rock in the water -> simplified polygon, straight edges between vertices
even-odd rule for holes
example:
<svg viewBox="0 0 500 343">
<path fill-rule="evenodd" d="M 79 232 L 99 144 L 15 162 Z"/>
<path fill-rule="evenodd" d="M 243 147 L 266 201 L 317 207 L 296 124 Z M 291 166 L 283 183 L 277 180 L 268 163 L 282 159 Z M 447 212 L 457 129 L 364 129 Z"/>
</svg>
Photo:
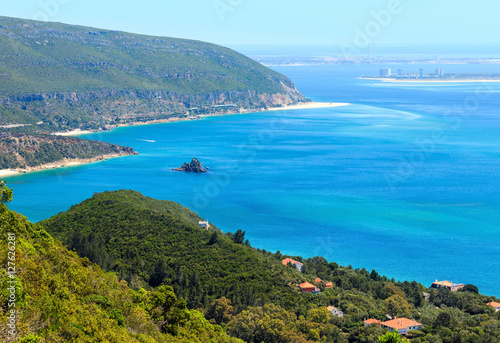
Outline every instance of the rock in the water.
<svg viewBox="0 0 500 343">
<path fill-rule="evenodd" d="M 203 168 L 203 166 L 199 160 L 195 158 L 194 157 L 190 163 L 185 163 L 179 168 L 173 169 L 176 171 L 192 172 L 197 173 L 205 173 L 208 171 Z"/>
</svg>

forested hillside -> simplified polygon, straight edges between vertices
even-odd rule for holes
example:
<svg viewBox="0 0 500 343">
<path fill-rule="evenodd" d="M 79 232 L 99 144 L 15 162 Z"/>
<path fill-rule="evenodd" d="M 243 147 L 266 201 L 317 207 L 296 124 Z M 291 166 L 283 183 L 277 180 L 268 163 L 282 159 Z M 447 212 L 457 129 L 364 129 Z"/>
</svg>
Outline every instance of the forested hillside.
<svg viewBox="0 0 500 343">
<path fill-rule="evenodd" d="M 268 106 L 277 106 L 305 100 L 289 79 L 234 51 L 217 45 L 196 41 L 173 38 L 147 36 L 101 29 L 4 17 L 0 17 L 0 125 L 19 124 L 34 124 L 24 128 L 30 132 L 59 131 L 78 128 L 95 130 L 108 128 L 114 125 L 184 116 L 190 110 L 192 114 L 224 112 L 238 112 L 240 108 L 262 108 Z M 216 105 L 231 105 L 227 107 L 212 108 Z"/>
<path fill-rule="evenodd" d="M 114 342 L 118 343 L 129 342 L 240 342 L 228 337 L 219 326 L 210 324 L 199 311 L 187 309 L 185 301 L 177 298 L 169 286 L 161 286 L 152 291 L 139 290 L 135 291 L 129 288 L 126 281 L 117 279 L 114 274 L 103 272 L 99 266 L 69 251 L 58 241 L 52 238 L 40 225 L 31 223 L 23 216 L 7 209 L 6 204 L 9 199 L 9 190 L 1 183 L 2 202 L 0 206 L 0 234 L 2 238 L 0 246 L 0 296 L 2 310 L 0 314 L 0 342 Z M 15 331 L 11 334 L 12 326 L 7 326 L 10 321 L 11 309 L 17 310 Z"/>
<path fill-rule="evenodd" d="M 116 272 L 120 279 L 124 279 L 135 289 L 154 289 L 160 285 L 172 285 L 177 296 L 186 300 L 188 308 L 199 308 L 212 322 L 222 324 L 230 335 L 252 342 L 378 342 L 386 330 L 376 326 L 364 326 L 363 319 L 374 318 L 384 321 L 389 317 L 407 317 L 425 324 L 421 331 L 412 331 L 408 337 L 414 342 L 499 342 L 500 333 L 499 316 L 487 303 L 497 299 L 479 294 L 474 286 L 468 285 L 463 292 L 451 292 L 445 289 L 435 290 L 415 282 L 397 282 L 372 271 L 343 267 L 319 257 L 303 259 L 299 255 L 292 258 L 305 263 L 302 273 L 292 266 L 282 266 L 281 261 L 285 256 L 252 248 L 241 229 L 235 227 L 234 233 L 223 233 L 213 226 L 208 230 L 198 227 L 199 216 L 189 210 L 169 201 L 161 201 L 145 197 L 138 192 L 122 190 L 97 194 L 91 198 L 43 222 L 48 231 L 80 254 L 101 265 L 104 269 Z M 319 285 L 323 292 L 316 295 L 302 293 L 297 285 L 305 281 L 313 283 L 317 277 L 332 282 L 332 289 Z M 333 316 L 326 310 L 326 306 L 335 306 L 344 312 L 343 319 Z M 424 296 L 424 292 L 429 293 L 428 300 Z"/>
</svg>

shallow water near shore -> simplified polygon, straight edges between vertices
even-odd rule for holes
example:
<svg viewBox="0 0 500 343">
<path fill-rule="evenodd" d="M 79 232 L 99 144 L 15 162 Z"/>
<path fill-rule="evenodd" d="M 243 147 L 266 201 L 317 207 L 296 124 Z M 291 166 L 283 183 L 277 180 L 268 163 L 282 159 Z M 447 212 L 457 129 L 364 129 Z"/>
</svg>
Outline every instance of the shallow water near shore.
<svg viewBox="0 0 500 343">
<path fill-rule="evenodd" d="M 92 164 L 7 177 L 8 185 L 14 188 L 15 198 L 10 207 L 36 221 L 52 216 L 103 190 L 134 189 L 148 196 L 176 201 L 192 209 L 224 231 L 245 230 L 252 246 L 289 254 L 307 256 L 320 255 L 341 264 L 371 270 L 402 280 L 416 280 L 428 286 L 436 278 L 477 285 L 482 293 L 500 295 L 500 184 L 500 84 L 451 83 L 447 84 L 421 84 L 387 83 L 358 79 L 360 75 L 376 74 L 379 66 L 274 67 L 292 79 L 303 94 L 315 101 L 352 103 L 345 107 L 299 110 L 290 110 L 205 118 L 201 120 L 119 128 L 109 132 L 81 136 L 132 147 L 141 154 Z M 208 174 L 188 174 L 171 170 L 196 157 L 211 170 Z M 454 65 L 443 67 L 450 72 L 500 72 L 500 65 Z M 419 65 L 403 66 L 408 70 L 419 69 Z"/>
</svg>

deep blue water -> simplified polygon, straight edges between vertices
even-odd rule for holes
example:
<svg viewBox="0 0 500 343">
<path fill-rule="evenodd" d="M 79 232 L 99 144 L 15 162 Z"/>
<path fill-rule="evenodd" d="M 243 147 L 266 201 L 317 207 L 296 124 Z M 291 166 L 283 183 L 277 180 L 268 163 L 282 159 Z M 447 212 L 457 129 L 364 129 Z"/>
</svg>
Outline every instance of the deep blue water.
<svg viewBox="0 0 500 343">
<path fill-rule="evenodd" d="M 356 66 L 278 67 L 274 68 L 290 77 L 302 93 L 316 101 L 350 102 L 350 106 L 315 110 L 283 111 L 206 118 L 202 120 L 116 129 L 108 133 L 86 135 L 85 138 L 102 140 L 132 147 L 141 154 L 87 165 L 6 178 L 16 193 L 11 208 L 37 221 L 58 213 L 100 191 L 122 189 L 134 189 L 154 198 L 174 200 L 192 209 L 224 231 L 245 230 L 253 246 L 289 254 L 308 256 L 320 255 L 344 265 L 375 270 L 390 277 L 419 281 L 429 285 L 435 278 L 474 284 L 484 293 L 500 295 L 500 158 L 500 83 L 399 84 L 360 80 L 358 76 L 376 74 L 381 66 Z M 170 170 L 193 158 L 198 157 L 211 170 L 208 175 L 191 175 Z M 444 72 L 500 72 L 500 65 L 448 65 Z M 420 69 L 419 65 L 395 66 L 410 71 Z"/>
</svg>

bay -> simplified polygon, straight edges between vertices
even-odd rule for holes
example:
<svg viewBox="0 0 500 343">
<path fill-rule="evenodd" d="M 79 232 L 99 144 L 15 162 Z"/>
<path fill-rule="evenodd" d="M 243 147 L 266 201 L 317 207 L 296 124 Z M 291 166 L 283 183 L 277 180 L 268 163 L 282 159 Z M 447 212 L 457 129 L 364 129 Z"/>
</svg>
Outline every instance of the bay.
<svg viewBox="0 0 500 343">
<path fill-rule="evenodd" d="M 8 177 L 8 185 L 14 187 L 15 197 L 10 207 L 36 222 L 63 211 L 98 192 L 122 189 L 134 189 L 155 198 L 172 200 L 190 208 L 226 232 L 243 229 L 254 247 L 295 255 L 310 256 L 320 255 L 343 265 L 376 270 L 380 273 L 401 280 L 416 280 L 428 286 L 436 278 L 477 285 L 482 293 L 500 295 L 500 184 L 498 180 L 500 165 L 500 83 L 388 83 L 358 79 L 360 75 L 376 75 L 384 65 L 338 65 L 324 66 L 273 67 L 292 79 L 303 94 L 315 101 L 350 102 L 349 107 L 267 112 L 206 118 L 202 120 L 119 128 L 109 132 L 81 136 L 132 147 L 141 154 L 86 165 Z M 499 65 L 435 65 L 447 72 L 500 73 Z M 194 157 L 200 159 L 211 171 L 203 176 L 171 171 Z M 411 64 L 396 67 L 409 71 L 430 67 Z"/>
</svg>

